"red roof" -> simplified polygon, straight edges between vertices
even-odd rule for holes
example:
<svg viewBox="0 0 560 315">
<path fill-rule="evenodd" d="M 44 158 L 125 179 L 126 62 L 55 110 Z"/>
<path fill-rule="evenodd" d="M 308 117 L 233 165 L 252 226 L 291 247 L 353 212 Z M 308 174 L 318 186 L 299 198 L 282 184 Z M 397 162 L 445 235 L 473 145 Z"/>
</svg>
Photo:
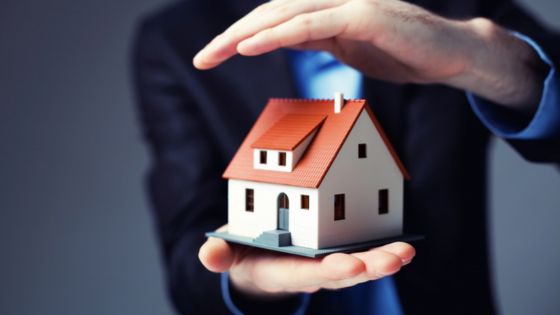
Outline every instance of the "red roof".
<svg viewBox="0 0 560 315">
<path fill-rule="evenodd" d="M 340 113 L 335 114 L 333 108 L 333 100 L 299 99 L 270 99 L 268 103 L 223 174 L 223 178 L 246 180 L 289 185 L 303 187 L 318 188 L 350 131 L 363 109 L 366 110 L 402 173 L 404 178 L 409 179 L 409 175 L 398 157 L 366 101 L 362 99 L 352 100 L 346 100 Z M 314 138 L 292 172 L 283 172 L 268 170 L 253 169 L 253 147 L 281 149 L 294 147 L 316 128 L 323 122 Z M 286 126 L 298 126 L 287 133 L 286 139 L 279 137 Z M 269 147 L 260 147 L 261 142 Z M 294 122 L 298 122 L 305 126 L 300 126 Z"/>
<path fill-rule="evenodd" d="M 291 113 L 283 116 L 278 121 L 253 143 L 251 147 L 255 148 L 281 150 L 293 150 L 314 131 L 327 116 L 325 115 L 311 115 L 291 114 Z"/>
</svg>

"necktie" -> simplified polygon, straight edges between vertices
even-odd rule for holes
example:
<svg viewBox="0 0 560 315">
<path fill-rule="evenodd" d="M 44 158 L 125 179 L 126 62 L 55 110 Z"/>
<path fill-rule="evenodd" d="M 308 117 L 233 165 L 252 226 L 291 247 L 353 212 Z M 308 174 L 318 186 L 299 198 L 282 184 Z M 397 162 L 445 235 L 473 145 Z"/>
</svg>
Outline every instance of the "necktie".
<svg viewBox="0 0 560 315">
<path fill-rule="evenodd" d="M 289 53 L 297 86 L 301 97 L 308 98 L 332 98 L 335 92 L 342 92 L 345 98 L 360 98 L 362 93 L 362 75 L 356 70 L 341 63 L 329 53 L 316 51 L 290 51 Z M 366 296 L 371 297 L 368 314 L 374 315 L 403 315 L 403 314 L 392 276 L 372 282 L 362 288 L 369 291 Z M 368 308 L 364 307 L 364 311 Z"/>
</svg>

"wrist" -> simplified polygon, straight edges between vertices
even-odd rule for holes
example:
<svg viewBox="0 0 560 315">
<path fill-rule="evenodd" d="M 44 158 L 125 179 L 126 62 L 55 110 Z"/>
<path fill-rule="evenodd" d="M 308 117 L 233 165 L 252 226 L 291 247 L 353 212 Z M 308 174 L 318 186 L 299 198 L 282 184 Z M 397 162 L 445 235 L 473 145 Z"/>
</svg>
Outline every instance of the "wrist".
<svg viewBox="0 0 560 315">
<path fill-rule="evenodd" d="M 509 32 L 488 19 L 482 18 L 475 18 L 467 21 L 457 22 L 466 38 L 462 42 L 465 61 L 465 66 L 462 72 L 451 78 L 445 83 L 474 93 L 493 102 L 524 113 L 533 113 L 537 106 L 540 96 L 542 82 L 546 74 L 545 67 L 531 47 L 514 36 Z"/>
</svg>

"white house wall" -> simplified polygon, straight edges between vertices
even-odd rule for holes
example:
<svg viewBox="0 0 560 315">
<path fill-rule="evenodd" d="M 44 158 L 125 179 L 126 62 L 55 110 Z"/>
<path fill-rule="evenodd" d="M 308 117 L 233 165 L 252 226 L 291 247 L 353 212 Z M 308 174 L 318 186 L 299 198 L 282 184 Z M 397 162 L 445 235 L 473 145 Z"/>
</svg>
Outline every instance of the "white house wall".
<svg viewBox="0 0 560 315">
<path fill-rule="evenodd" d="M 289 231 L 291 232 L 292 242 L 295 245 L 313 248 L 317 248 L 318 244 L 318 190 L 315 189 L 240 180 L 229 179 L 228 184 L 228 231 L 233 234 L 254 238 L 258 236 L 264 231 L 275 230 L 277 227 L 277 201 L 280 193 L 284 193 L 288 196 L 289 202 Z M 245 189 L 254 189 L 254 212 L 245 211 Z M 301 194 L 309 195 L 309 209 L 301 209 Z"/>
<path fill-rule="evenodd" d="M 403 176 L 393 159 L 365 110 L 363 110 L 319 188 L 319 247 L 322 248 L 402 234 L 403 182 Z M 334 194 L 345 194 L 345 220 L 334 221 Z M 378 214 L 378 189 L 389 189 L 389 214 Z M 367 151 L 367 158 L 358 159 L 358 147 L 359 143 L 366 143 Z"/>
</svg>

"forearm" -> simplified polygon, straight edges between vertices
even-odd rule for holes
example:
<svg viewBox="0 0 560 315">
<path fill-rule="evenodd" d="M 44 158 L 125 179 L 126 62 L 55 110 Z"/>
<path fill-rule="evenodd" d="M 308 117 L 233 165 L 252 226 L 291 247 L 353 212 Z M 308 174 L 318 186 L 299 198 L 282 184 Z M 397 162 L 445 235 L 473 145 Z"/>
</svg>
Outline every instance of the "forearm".
<svg viewBox="0 0 560 315">
<path fill-rule="evenodd" d="M 527 115 L 532 115 L 537 108 L 543 87 L 542 85 L 547 72 L 547 67 L 540 59 L 535 51 L 526 43 L 493 22 L 482 18 L 476 18 L 468 21 L 457 21 L 455 26 L 463 31 L 465 35 L 464 45 L 463 49 L 466 55 L 466 61 L 464 70 L 456 76 L 450 77 L 443 83 L 472 92 L 495 103 Z"/>
</svg>

